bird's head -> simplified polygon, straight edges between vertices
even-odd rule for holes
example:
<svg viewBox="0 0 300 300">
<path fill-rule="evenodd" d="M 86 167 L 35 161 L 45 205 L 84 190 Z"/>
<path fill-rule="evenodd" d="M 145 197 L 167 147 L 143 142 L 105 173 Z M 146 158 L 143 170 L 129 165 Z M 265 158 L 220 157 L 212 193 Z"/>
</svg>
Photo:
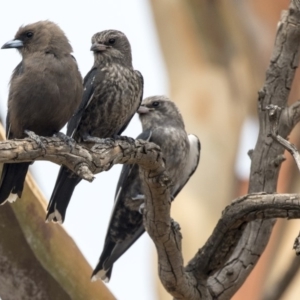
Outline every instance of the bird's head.
<svg viewBox="0 0 300 300">
<path fill-rule="evenodd" d="M 144 130 L 150 129 L 154 127 L 165 126 L 178 126 L 184 129 L 184 123 L 181 115 L 175 103 L 165 96 L 153 96 L 144 99 L 141 104 L 137 112 L 142 123 L 143 129 Z"/>
<path fill-rule="evenodd" d="M 37 52 L 51 53 L 57 56 L 68 54 L 72 53 L 72 48 L 67 39 L 63 31 L 54 23 L 50 21 L 40 21 L 35 23 L 20 27 L 16 34 L 14 39 L 6 43 L 2 47 L 1 49 L 16 48 L 20 51 L 23 56 L 29 53 L 31 54 Z"/>
<path fill-rule="evenodd" d="M 93 35 L 92 40 L 92 44 L 91 49 L 94 53 L 95 61 L 115 61 L 125 65 L 132 68 L 132 63 L 131 48 L 130 44 L 125 34 L 119 31 L 115 30 L 106 30 L 97 33 Z"/>
</svg>

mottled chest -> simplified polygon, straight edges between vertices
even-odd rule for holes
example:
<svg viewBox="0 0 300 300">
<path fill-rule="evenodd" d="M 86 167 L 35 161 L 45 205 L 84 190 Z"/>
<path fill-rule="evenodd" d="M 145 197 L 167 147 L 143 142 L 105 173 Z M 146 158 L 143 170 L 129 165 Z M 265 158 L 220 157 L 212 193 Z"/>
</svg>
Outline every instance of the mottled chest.
<svg viewBox="0 0 300 300">
<path fill-rule="evenodd" d="M 139 106 L 140 99 L 140 85 L 136 73 L 132 70 L 119 65 L 113 65 L 111 66 L 103 67 L 100 72 L 101 76 L 95 78 L 93 83 L 94 87 L 94 91 L 89 103 L 84 112 L 79 127 L 79 131 L 88 131 L 88 134 L 100 137 L 108 137 L 117 134 L 127 121 L 128 122 Z"/>
</svg>

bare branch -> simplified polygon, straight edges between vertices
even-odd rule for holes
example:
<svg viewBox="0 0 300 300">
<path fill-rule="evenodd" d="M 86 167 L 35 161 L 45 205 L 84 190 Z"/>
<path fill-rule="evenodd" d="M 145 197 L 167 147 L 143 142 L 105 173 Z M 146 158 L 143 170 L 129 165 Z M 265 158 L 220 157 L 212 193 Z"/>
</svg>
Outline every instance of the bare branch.
<svg viewBox="0 0 300 300">
<path fill-rule="evenodd" d="M 39 160 L 46 160 L 60 165 L 64 165 L 82 178 L 92 182 L 94 174 L 109 170 L 114 164 L 121 163 L 126 163 L 130 164 L 135 163 L 150 170 L 155 170 L 159 172 L 164 171 L 164 164 L 161 158 L 161 154 L 160 149 L 157 145 L 140 140 L 128 139 L 124 137 L 120 140 L 104 139 L 103 143 L 91 144 L 75 144 L 71 147 L 59 138 L 55 137 L 48 138 L 40 137 L 42 141 L 43 145 L 39 145 L 35 140 L 28 138 L 20 140 L 8 140 L 0 143 L 0 162 L 12 163 Z"/>
<path fill-rule="evenodd" d="M 282 125 L 284 125 L 287 127 L 281 129 L 281 133 L 284 129 L 285 132 L 290 132 L 300 120 L 300 100 L 298 100 L 290 106 L 284 109 L 282 113 Z"/>
<path fill-rule="evenodd" d="M 300 218 L 300 195 L 282 195 L 274 194 L 268 195 L 264 193 L 248 195 L 235 201 L 225 209 L 222 216 L 209 240 L 198 252 L 185 269 L 184 267 L 181 249 L 181 236 L 178 225 L 170 217 L 170 198 L 169 189 L 170 181 L 164 170 L 164 165 L 159 147 L 154 144 L 142 141 L 136 141 L 124 138 L 116 141 L 105 141 L 101 144 L 92 145 L 90 149 L 77 144 L 72 149 L 64 142 L 57 138 L 42 138 L 44 144 L 42 147 L 30 139 L 0 142 L 0 162 L 22 162 L 34 159 L 39 160 L 49 160 L 53 162 L 63 162 L 74 170 L 80 164 L 91 167 L 93 172 L 100 172 L 107 169 L 117 163 L 138 163 L 140 167 L 140 174 L 144 183 L 144 190 L 146 197 L 144 215 L 144 224 L 147 231 L 155 243 L 159 259 L 159 272 L 161 280 L 166 289 L 177 299 L 209 299 L 211 291 L 207 286 L 207 279 L 218 271 L 223 269 L 228 258 L 235 248 L 246 224 L 253 220 L 260 219 L 268 219 L 277 217 L 288 218 Z"/>
<path fill-rule="evenodd" d="M 274 135 L 272 134 L 273 139 L 277 141 L 280 144 L 288 151 L 289 151 L 292 156 L 293 156 L 296 163 L 299 171 L 300 171 L 300 156 L 299 152 L 294 144 L 291 143 L 280 136 L 278 135 Z"/>
</svg>

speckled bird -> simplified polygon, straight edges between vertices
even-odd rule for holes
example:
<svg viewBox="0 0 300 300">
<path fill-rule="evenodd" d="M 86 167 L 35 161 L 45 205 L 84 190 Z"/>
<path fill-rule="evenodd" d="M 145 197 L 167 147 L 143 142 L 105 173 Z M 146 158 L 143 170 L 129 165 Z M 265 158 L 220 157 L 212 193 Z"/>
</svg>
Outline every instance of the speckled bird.
<svg viewBox="0 0 300 300">
<path fill-rule="evenodd" d="M 113 138 L 119 136 L 125 129 L 140 105 L 143 94 L 143 78 L 140 72 L 133 69 L 132 63 L 131 46 L 125 34 L 116 30 L 106 30 L 95 34 L 92 38 L 92 43 L 91 50 L 94 54 L 94 65 L 84 79 L 84 91 L 82 101 L 78 110 L 68 123 L 67 134 L 78 142 L 97 142 L 102 138 Z M 80 182 L 80 178 L 65 167 L 61 167 L 48 207 L 47 220 L 57 221 L 62 223 L 64 221 L 67 208 L 76 185 Z"/>
<path fill-rule="evenodd" d="M 172 185 L 170 189 L 171 201 L 175 198 L 188 181 L 197 168 L 200 157 L 200 142 L 196 135 L 186 134 L 184 123 L 182 117 L 175 104 L 168 98 L 164 96 L 155 96 L 144 99 L 138 111 L 142 125 L 143 131 L 137 138 L 149 141 L 155 143 L 160 146 L 165 160 L 166 171 L 172 181 Z M 92 279 L 101 279 L 105 281 L 109 281 L 111 276 L 113 265 L 116 261 L 145 231 L 143 224 L 143 217 L 140 210 L 145 198 L 143 194 L 142 183 L 139 176 L 139 169 L 138 165 L 124 165 L 116 189 L 115 202 L 113 210 L 105 240 L 104 247 L 98 263 L 92 274 Z"/>
</svg>

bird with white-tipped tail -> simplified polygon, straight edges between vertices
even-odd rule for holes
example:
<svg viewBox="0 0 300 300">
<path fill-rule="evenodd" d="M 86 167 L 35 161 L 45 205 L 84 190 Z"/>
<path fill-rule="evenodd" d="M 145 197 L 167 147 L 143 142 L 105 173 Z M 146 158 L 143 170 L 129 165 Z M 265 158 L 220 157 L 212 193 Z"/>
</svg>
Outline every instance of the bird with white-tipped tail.
<svg viewBox="0 0 300 300">
<path fill-rule="evenodd" d="M 196 135 L 186 134 L 184 123 L 181 115 L 177 107 L 171 100 L 164 96 L 155 96 L 144 99 L 138 111 L 142 126 L 144 131 L 136 138 L 147 140 L 160 146 L 165 160 L 166 170 L 172 182 L 170 189 L 171 199 L 172 201 L 185 185 L 196 169 L 198 165 L 200 157 L 200 142 Z M 141 210 L 144 200 L 142 185 L 139 175 L 139 169 L 138 165 L 124 165 L 122 169 L 118 184 L 116 190 L 115 203 L 109 224 L 106 236 L 103 250 L 98 263 L 92 274 L 92 280 L 101 279 L 108 282 L 111 276 L 113 265 L 123 253 L 127 251 L 134 242 L 145 232 Z"/>
</svg>

